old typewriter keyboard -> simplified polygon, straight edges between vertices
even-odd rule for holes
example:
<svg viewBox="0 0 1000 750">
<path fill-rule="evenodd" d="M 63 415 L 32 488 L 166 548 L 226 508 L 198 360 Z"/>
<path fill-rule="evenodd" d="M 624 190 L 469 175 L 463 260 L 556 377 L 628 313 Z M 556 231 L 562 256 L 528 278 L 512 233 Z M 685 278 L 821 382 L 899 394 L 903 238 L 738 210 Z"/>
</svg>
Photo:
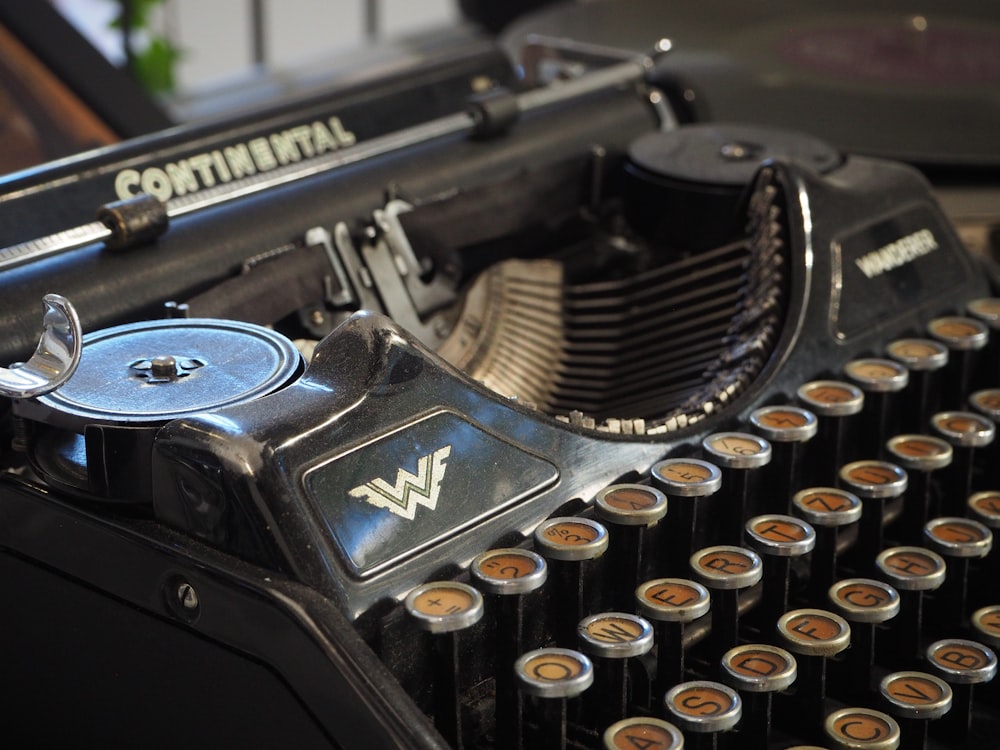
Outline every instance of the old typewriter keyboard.
<svg viewBox="0 0 1000 750">
<path fill-rule="evenodd" d="M 981 301 L 970 306 L 969 316 L 934 319 L 923 335 L 889 342 L 881 356 L 853 359 L 838 373 L 800 385 L 794 401 L 754 409 L 745 423 L 707 436 L 657 463 L 647 475 L 576 501 L 539 526 L 529 541 L 483 552 L 463 574 L 416 588 L 392 628 L 425 631 L 417 657 L 396 668 L 402 681 L 455 748 L 605 748 L 657 750 L 680 748 L 1000 748 L 1000 695 L 996 651 L 1000 641 L 1000 550 L 994 549 L 993 531 L 1000 527 L 1000 447 L 994 432 L 1000 401 L 1000 349 L 978 311 L 997 307 Z"/>
</svg>

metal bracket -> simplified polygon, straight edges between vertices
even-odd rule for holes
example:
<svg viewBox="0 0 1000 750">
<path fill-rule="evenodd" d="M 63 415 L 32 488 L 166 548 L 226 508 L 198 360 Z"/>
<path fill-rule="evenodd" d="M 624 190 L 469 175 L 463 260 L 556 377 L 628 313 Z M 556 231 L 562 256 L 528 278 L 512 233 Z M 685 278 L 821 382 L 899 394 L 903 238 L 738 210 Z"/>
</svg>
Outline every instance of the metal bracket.
<svg viewBox="0 0 1000 750">
<path fill-rule="evenodd" d="M 560 81 L 584 76 L 587 72 L 631 63 L 644 71 L 647 84 L 644 94 L 660 122 L 660 129 L 666 131 L 677 129 L 679 121 L 666 96 L 650 82 L 649 75 L 656 66 L 658 61 L 670 52 L 673 46 L 671 41 L 665 38 L 658 40 L 646 54 L 638 54 L 620 48 L 543 35 L 529 35 L 521 50 L 521 65 L 525 83 L 530 86 L 551 85 Z"/>
<path fill-rule="evenodd" d="M 43 331 L 35 351 L 26 363 L 17 363 L 8 368 L 0 368 L 0 395 L 14 399 L 25 399 L 43 395 L 57 389 L 71 377 L 80 362 L 82 351 L 82 330 L 77 313 L 69 301 L 60 295 L 48 294 L 42 299 L 46 309 L 43 318 Z"/>
<path fill-rule="evenodd" d="M 327 294 L 328 302 L 336 308 L 342 308 L 348 306 L 356 301 L 352 291 L 351 284 L 337 251 L 334 247 L 333 235 L 323 227 L 317 226 L 307 230 L 304 237 L 305 243 L 309 245 L 319 245 L 324 248 L 339 287 L 339 291 L 328 289 Z"/>
</svg>

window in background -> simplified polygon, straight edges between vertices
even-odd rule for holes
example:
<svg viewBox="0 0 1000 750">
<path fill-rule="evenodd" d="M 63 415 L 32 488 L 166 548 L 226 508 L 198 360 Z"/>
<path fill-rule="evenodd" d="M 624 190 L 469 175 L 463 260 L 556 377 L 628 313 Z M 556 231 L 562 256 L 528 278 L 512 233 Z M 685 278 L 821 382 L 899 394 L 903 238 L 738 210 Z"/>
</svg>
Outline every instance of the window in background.
<svg viewBox="0 0 1000 750">
<path fill-rule="evenodd" d="M 292 85 L 299 69 L 316 69 L 325 62 L 344 58 L 370 47 L 372 43 L 456 25 L 460 16 L 455 0 L 237 0 L 166 0 L 150 14 L 150 33 L 168 38 L 183 54 L 174 66 L 175 88 L 165 103 L 186 120 L 185 113 L 205 108 L 196 103 L 213 98 L 228 90 L 264 80 Z M 118 0 L 52 0 L 53 4 L 112 62 L 123 65 L 125 57 L 119 32 L 110 25 L 119 12 Z M 145 43 L 142 30 L 136 37 L 136 46 Z"/>
</svg>

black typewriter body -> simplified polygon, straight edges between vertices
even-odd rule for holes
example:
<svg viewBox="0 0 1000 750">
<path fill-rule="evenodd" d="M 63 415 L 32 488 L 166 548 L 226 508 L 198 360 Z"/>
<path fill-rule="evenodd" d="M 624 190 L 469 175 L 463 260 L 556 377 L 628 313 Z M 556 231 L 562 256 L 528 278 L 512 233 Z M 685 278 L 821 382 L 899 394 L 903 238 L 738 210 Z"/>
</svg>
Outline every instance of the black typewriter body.
<svg viewBox="0 0 1000 750">
<path fill-rule="evenodd" d="M 899 435 L 949 439 L 942 412 L 988 423 L 989 399 L 970 407 L 969 394 L 1000 386 L 999 311 L 984 263 L 965 249 L 920 172 L 902 163 L 840 151 L 812 137 L 740 123 L 688 123 L 660 51 L 639 58 L 568 45 L 553 82 L 523 90 L 484 52 L 413 74 L 413 87 L 435 85 L 435 105 L 388 130 L 357 131 L 318 107 L 265 126 L 175 133 L 5 180 L 0 211 L 10 211 L 0 263 L 5 362 L 32 359 L 39 299 L 54 291 L 73 302 L 86 334 L 72 376 L 49 393 L 4 399 L 0 512 L 0 575 L 9 593 L 0 638 L 8 689 L 0 712 L 17 746 L 56 746 L 83 739 L 108 746 L 413 748 L 678 747 L 656 728 L 606 737 L 608 726 L 627 717 L 673 721 L 695 748 L 888 747 L 997 748 L 1000 697 L 985 673 L 933 671 L 931 645 L 995 644 L 999 601 L 996 551 L 924 531 L 937 517 L 996 524 L 1000 500 L 972 509 L 966 498 L 998 489 L 994 447 L 960 433 L 948 447 L 951 465 L 896 467 L 887 442 Z M 784 612 L 838 613 L 828 585 L 857 578 L 899 584 L 900 612 L 878 621 L 851 613 L 851 642 L 822 654 L 793 640 L 817 632 L 809 620 L 777 627 Z M 589 654 L 595 684 L 578 695 L 525 681 L 511 658 L 541 647 Z M 726 673 L 719 660 L 728 649 L 758 645 L 794 651 L 799 675 L 772 694 Z M 685 621 L 655 618 L 633 592 L 647 580 L 699 581 L 711 594 L 711 609 Z M 580 618 L 604 613 L 649 626 L 653 644 L 622 662 L 587 640 Z M 879 683 L 900 672 L 928 674 L 954 696 L 947 713 L 887 701 Z M 945 582 L 915 584 L 875 561 L 901 547 L 942 551 Z M 102 240 L 35 255 L 39 244 L 55 244 L 115 175 L 127 193 L 100 199 Z M 792 500 L 827 491 L 860 494 L 861 518 L 825 526 Z M 816 548 L 769 547 L 750 519 L 794 519 Z M 723 556 L 703 570 L 687 560 L 721 544 L 758 558 L 757 580 L 718 579 L 738 565 Z M 488 575 L 491 549 L 548 571 L 539 587 L 504 594 L 525 571 Z M 333 139 L 323 162 L 315 130 L 300 136 L 294 158 L 280 135 L 317 118 Z M 738 691 L 742 717 L 724 725 L 719 684 Z M 702 691 L 672 714 L 663 694 L 686 684 Z M 47 195 L 60 204 L 38 232 L 28 219 Z M 886 464 L 903 473 L 905 489 L 880 491 Z M 923 342 L 919 363 L 890 348 L 904 339 Z M 842 465 L 868 460 L 876 480 L 841 474 Z M 496 84 L 467 103 L 463 85 L 478 76 Z M 189 161 L 217 157 L 213 187 Z M 564 547 L 601 540 L 607 547 L 588 558 Z M 665 517 L 639 516 L 650 497 L 667 504 Z M 134 196 L 132 182 L 172 194 Z M 612 646 L 633 637 L 608 625 Z M 927 346 L 950 360 L 928 365 Z M 242 182 L 233 164 L 254 166 Z"/>
</svg>

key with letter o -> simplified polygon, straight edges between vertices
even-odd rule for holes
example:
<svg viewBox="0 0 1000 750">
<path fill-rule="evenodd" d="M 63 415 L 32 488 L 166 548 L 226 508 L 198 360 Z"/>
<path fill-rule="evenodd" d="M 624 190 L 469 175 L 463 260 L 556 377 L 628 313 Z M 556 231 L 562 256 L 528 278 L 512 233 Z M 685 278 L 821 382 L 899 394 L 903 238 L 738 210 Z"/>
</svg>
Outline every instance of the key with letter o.
<svg viewBox="0 0 1000 750">
<path fill-rule="evenodd" d="M 535 728 L 534 736 L 526 738 L 528 748 L 565 750 L 567 746 L 567 700 L 577 698 L 593 684 L 593 667 L 590 659 L 578 651 L 562 648 L 544 648 L 528 652 L 517 659 L 513 668 L 522 693 L 535 699 L 530 708 L 534 709 L 532 719 L 525 724 Z"/>
</svg>

